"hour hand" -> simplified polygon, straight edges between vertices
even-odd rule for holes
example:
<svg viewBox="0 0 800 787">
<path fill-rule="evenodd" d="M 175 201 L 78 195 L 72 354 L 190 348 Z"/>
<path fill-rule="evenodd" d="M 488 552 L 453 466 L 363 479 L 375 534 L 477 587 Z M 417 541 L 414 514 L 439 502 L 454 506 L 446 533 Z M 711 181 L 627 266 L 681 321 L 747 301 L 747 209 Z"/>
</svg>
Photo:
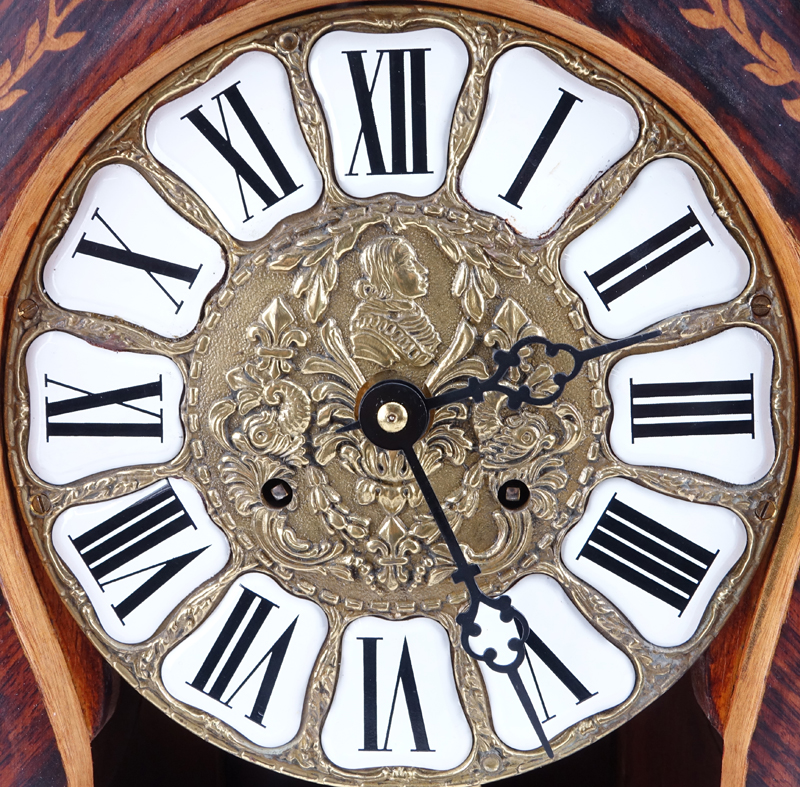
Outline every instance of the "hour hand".
<svg viewBox="0 0 800 787">
<path fill-rule="evenodd" d="M 493 356 L 495 370 L 490 377 L 482 380 L 475 377 L 470 377 L 466 385 L 426 399 L 427 408 L 432 409 L 468 399 L 478 402 L 482 401 L 485 393 L 498 392 L 507 395 L 507 405 L 512 409 L 518 409 L 523 404 L 545 406 L 552 403 L 561 396 L 567 383 L 575 378 L 587 361 L 659 336 L 662 332 L 655 330 L 583 350 L 568 344 L 552 342 L 544 337 L 532 336 L 521 339 L 508 350 L 497 349 Z M 562 352 L 572 356 L 572 368 L 567 373 L 557 372 L 551 377 L 556 389 L 545 396 L 534 396 L 527 384 L 514 388 L 502 382 L 509 370 L 520 366 L 523 361 L 521 349 L 537 344 L 544 346 L 546 356 L 553 358 Z"/>
</svg>

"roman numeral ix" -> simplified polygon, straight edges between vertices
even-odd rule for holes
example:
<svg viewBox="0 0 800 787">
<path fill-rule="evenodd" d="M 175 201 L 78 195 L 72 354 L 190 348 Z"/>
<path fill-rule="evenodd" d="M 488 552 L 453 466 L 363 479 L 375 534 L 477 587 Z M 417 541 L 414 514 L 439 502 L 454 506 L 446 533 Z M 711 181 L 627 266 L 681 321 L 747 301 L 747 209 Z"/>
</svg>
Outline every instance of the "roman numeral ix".
<svg viewBox="0 0 800 787">
<path fill-rule="evenodd" d="M 545 155 L 550 148 L 569 114 L 576 102 L 582 102 L 582 100 L 560 87 L 561 95 L 557 104 L 511 185 L 505 195 L 497 195 L 515 207 L 520 208 L 519 202 L 539 167 Z"/>
<path fill-rule="evenodd" d="M 242 587 L 242 594 L 195 677 L 188 685 L 229 707 L 236 696 L 253 678 L 257 670 L 269 659 L 264 675 L 261 680 L 253 706 L 246 718 L 264 728 L 263 720 L 297 622 L 296 617 L 250 671 L 231 692 L 229 685 L 273 608 L 278 606 L 248 588 Z M 239 633 L 246 616 L 253 609 L 251 617 Z M 229 655 L 222 664 L 222 657 L 230 649 Z M 216 671 L 217 677 L 212 681 L 212 676 Z"/>
<path fill-rule="evenodd" d="M 57 381 L 45 374 L 45 388 L 51 384 L 77 392 L 82 395 L 67 399 L 51 402 L 45 397 L 46 431 L 47 442 L 52 437 L 75 436 L 102 437 L 158 437 L 163 443 L 163 408 L 157 413 L 130 404 L 131 401 L 157 396 L 162 400 L 162 375 L 154 382 L 108 391 L 96 394 L 62 382 Z M 52 421 L 53 418 L 103 407 L 110 405 L 118 405 L 154 418 L 158 423 L 102 422 L 82 422 Z"/>
<path fill-rule="evenodd" d="M 614 494 L 578 556 L 587 559 L 678 610 L 680 618 L 719 552 L 710 552 L 622 502 Z"/>
<path fill-rule="evenodd" d="M 192 110 L 181 118 L 189 120 L 235 171 L 245 217 L 244 222 L 253 218 L 249 211 L 242 185 L 242 180 L 253 190 L 264 203 L 262 210 L 266 210 L 282 199 L 300 189 L 302 185 L 296 184 L 242 95 L 236 82 L 212 98 L 217 102 L 224 133 L 220 133 L 202 113 L 202 105 Z M 232 145 L 222 99 L 225 98 L 248 135 L 283 193 L 279 196 Z"/>
<path fill-rule="evenodd" d="M 157 274 L 188 283 L 190 290 L 202 266 L 192 268 L 134 252 L 130 248 L 103 218 L 97 208 L 92 216 L 92 222 L 96 219 L 109 231 L 122 247 L 121 248 L 89 240 L 84 232 L 73 254 L 83 254 L 110 262 L 144 271 L 169 299 L 176 308 L 175 313 L 179 312 L 184 302 L 178 302 L 156 277 Z"/>
<path fill-rule="evenodd" d="M 632 442 L 638 438 L 748 434 L 755 439 L 753 379 L 752 373 L 749 379 L 740 380 L 649 384 L 636 384 L 630 380 Z M 739 416 L 735 418 L 723 419 L 719 416 Z M 656 421 L 650 419 L 665 419 Z"/>
<path fill-rule="evenodd" d="M 356 158 L 363 138 L 370 167 L 369 175 L 429 174 L 427 156 L 427 124 L 425 54 L 430 49 L 399 49 L 395 50 L 377 50 L 378 61 L 369 83 L 367 77 L 363 59 L 366 50 L 342 52 L 347 57 L 361 124 L 350 167 L 346 175 L 358 175 L 354 171 Z M 373 102 L 373 95 L 380 70 L 384 60 L 384 55 L 388 55 L 391 144 L 391 170 L 387 169 L 379 137 Z M 412 169 L 408 171 L 406 117 L 407 110 L 406 93 L 406 77 L 407 73 L 410 84 L 410 100 L 408 108 L 410 112 Z M 408 72 L 406 68 L 406 53 L 408 57 Z"/>
<path fill-rule="evenodd" d="M 409 650 L 407 640 L 404 640 L 387 727 L 382 747 L 378 747 L 377 657 L 377 642 L 383 638 L 369 637 L 358 637 L 363 643 L 364 745 L 362 751 L 392 751 L 388 747 L 389 738 L 399 689 L 402 687 L 415 744 L 413 751 L 420 752 L 435 751 L 430 748 Z"/>
<path fill-rule="evenodd" d="M 608 264 L 591 275 L 584 272 L 609 312 L 611 303 L 671 265 L 707 243 L 713 246 L 713 243 L 695 215 L 691 207 L 687 205 L 688 213 L 645 241 Z M 699 228 L 687 237 L 621 278 L 621 274 L 635 267 L 646 257 L 658 251 L 695 227 Z"/>
<path fill-rule="evenodd" d="M 197 528 L 168 483 L 165 486 L 75 538 L 69 538 L 102 590 L 111 584 L 158 567 L 158 570 L 120 603 L 111 605 L 123 624 L 128 616 L 209 547 L 202 547 L 189 553 L 161 560 L 144 568 L 113 578 L 108 578 L 144 554 L 156 548 L 168 539 L 187 528 Z"/>
</svg>

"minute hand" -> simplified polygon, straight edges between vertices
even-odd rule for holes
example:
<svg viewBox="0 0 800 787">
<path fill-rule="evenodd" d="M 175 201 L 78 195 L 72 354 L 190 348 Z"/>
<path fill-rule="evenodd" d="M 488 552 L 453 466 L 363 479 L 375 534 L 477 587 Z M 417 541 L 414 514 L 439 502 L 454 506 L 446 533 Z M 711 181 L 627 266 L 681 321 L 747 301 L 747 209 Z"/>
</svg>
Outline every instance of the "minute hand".
<svg viewBox="0 0 800 787">
<path fill-rule="evenodd" d="M 470 597 L 470 607 L 456 618 L 461 628 L 461 645 L 471 657 L 483 662 L 493 671 L 506 673 L 548 757 L 553 758 L 554 754 L 519 673 L 519 668 L 524 658 L 524 646 L 530 630 L 526 618 L 511 605 L 511 600 L 508 596 L 488 597 L 478 587 L 475 577 L 481 571 L 478 566 L 467 561 L 426 474 L 412 446 L 402 448 L 407 462 L 456 565 L 452 578 L 455 583 L 463 582 L 466 586 Z M 481 628 L 475 621 L 481 604 L 499 612 L 500 620 L 509 625 L 512 634 L 503 646 L 516 654 L 509 664 L 498 663 L 496 649 L 489 647 L 479 654 L 471 647 L 470 638 L 481 635 Z"/>
<path fill-rule="evenodd" d="M 543 337 L 533 336 L 520 339 L 508 351 L 499 349 L 494 352 L 493 359 L 496 365 L 494 373 L 488 378 L 482 380 L 471 376 L 466 385 L 426 399 L 426 404 L 429 409 L 440 407 L 471 398 L 476 402 L 483 401 L 484 394 L 492 391 L 505 394 L 508 398 L 508 407 L 515 410 L 525 403 L 537 406 L 544 406 L 550 404 L 560 397 L 567 383 L 576 377 L 585 363 L 593 359 L 660 336 L 662 331 L 656 330 L 582 350 L 568 344 L 555 343 Z M 509 370 L 520 366 L 523 360 L 519 353 L 524 348 L 536 344 L 544 345 L 546 356 L 554 357 L 561 351 L 573 356 L 573 369 L 568 373 L 557 372 L 552 379 L 557 388 L 553 393 L 539 397 L 533 396 L 528 385 L 513 388 L 501 382 Z"/>
</svg>

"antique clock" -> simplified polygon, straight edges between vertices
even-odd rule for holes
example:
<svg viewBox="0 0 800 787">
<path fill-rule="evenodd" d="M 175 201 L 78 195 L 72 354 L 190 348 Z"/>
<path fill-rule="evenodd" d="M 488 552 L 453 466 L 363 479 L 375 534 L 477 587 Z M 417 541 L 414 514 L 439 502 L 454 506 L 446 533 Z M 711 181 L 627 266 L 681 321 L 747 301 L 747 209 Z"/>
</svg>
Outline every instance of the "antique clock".
<svg viewBox="0 0 800 787">
<path fill-rule="evenodd" d="M 781 268 L 724 166 L 672 110 L 612 65 L 551 33 L 476 10 L 385 5 L 316 11 L 272 22 L 212 47 L 141 94 L 80 157 L 43 216 L 16 281 L 7 340 L 5 403 L 8 462 L 22 517 L 58 591 L 87 636 L 122 677 L 170 716 L 217 746 L 293 776 L 329 784 L 476 784 L 532 769 L 581 749 L 625 722 L 671 686 L 718 633 L 769 547 L 790 489 L 795 435 L 795 358 Z"/>
</svg>

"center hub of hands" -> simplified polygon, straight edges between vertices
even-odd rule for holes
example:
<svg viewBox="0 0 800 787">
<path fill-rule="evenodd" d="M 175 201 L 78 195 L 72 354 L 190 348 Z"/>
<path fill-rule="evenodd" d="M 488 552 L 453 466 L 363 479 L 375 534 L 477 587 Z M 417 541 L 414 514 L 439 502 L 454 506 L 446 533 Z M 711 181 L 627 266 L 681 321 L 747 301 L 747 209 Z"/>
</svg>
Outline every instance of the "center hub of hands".
<svg viewBox="0 0 800 787">
<path fill-rule="evenodd" d="M 429 421 L 429 411 L 422 391 L 412 384 L 401 380 L 387 380 L 376 383 L 364 393 L 359 405 L 357 415 L 363 433 L 375 445 L 386 450 L 401 450 L 409 448 L 425 434 Z"/>
</svg>

